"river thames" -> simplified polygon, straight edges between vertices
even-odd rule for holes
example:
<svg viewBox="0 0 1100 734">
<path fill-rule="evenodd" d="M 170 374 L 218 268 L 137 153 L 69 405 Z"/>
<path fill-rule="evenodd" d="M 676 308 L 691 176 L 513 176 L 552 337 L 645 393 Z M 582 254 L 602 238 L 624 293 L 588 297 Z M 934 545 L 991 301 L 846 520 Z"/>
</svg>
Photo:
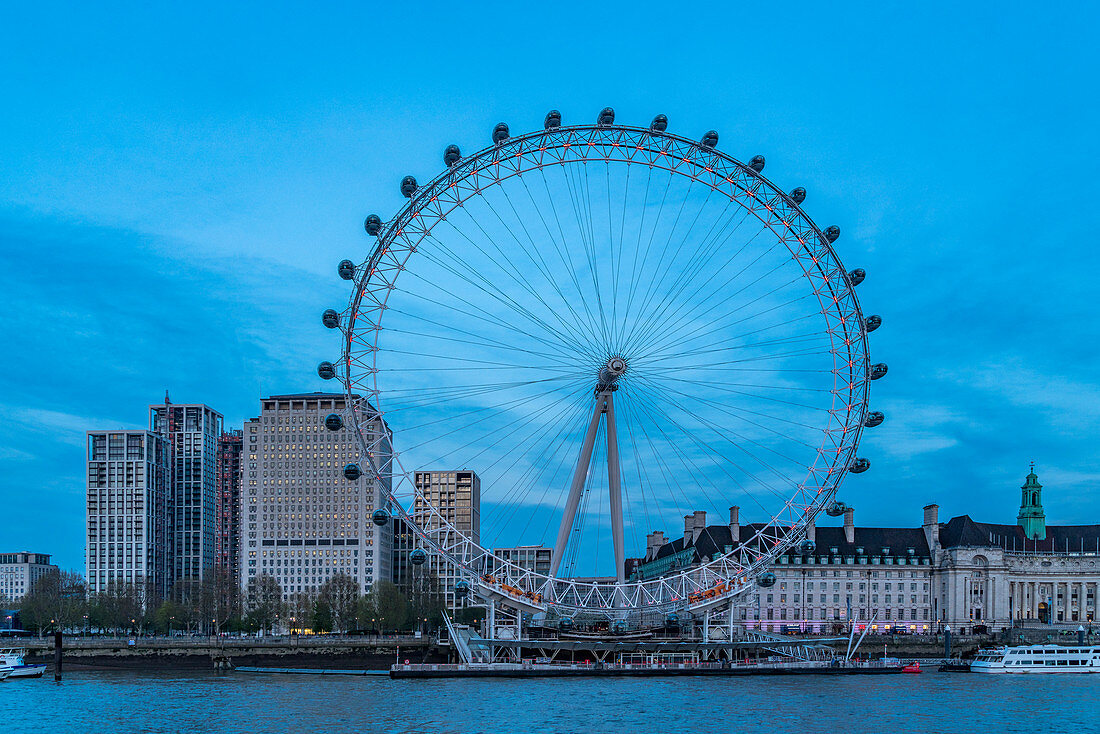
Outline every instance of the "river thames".
<svg viewBox="0 0 1100 734">
<path fill-rule="evenodd" d="M 304 676 L 244 674 L 69 673 L 61 684 L 48 679 L 0 683 L 0 732 L 486 732 L 669 732 L 673 731 L 864 732 L 1100 732 L 1100 675 L 1019 676 L 927 673 L 919 675 L 828 677 L 510 680 L 439 680 L 393 681 L 383 677 Z"/>
</svg>

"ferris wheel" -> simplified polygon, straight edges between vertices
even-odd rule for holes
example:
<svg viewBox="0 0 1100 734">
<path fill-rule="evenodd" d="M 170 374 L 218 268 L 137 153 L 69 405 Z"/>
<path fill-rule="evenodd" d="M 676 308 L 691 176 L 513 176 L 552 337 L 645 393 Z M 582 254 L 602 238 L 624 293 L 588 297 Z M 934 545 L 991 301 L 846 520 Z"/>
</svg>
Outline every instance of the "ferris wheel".
<svg viewBox="0 0 1100 734">
<path fill-rule="evenodd" d="M 882 324 L 878 316 L 863 317 L 855 292 L 865 271 L 845 270 L 835 250 L 839 227 L 820 228 L 803 212 L 806 190 L 783 191 L 763 176 L 764 156 L 743 163 L 720 151 L 714 130 L 696 141 L 670 133 L 663 114 L 644 127 L 617 124 L 609 107 L 591 124 L 565 126 L 557 110 L 546 115 L 543 129 L 515 136 L 503 122 L 494 128 L 489 146 L 467 157 L 453 144 L 443 152 L 444 171 L 424 185 L 407 175 L 398 186 L 408 202 L 388 221 L 372 213 L 365 222 L 370 254 L 360 263 L 341 261 L 338 274 L 354 285 L 347 308 L 324 312 L 322 323 L 343 333 L 340 362 L 321 362 L 319 376 L 343 381 L 349 410 L 328 426 L 357 432 L 365 475 L 376 480 L 376 523 L 400 517 L 416 538 L 416 563 L 433 553 L 457 572 L 456 593 L 473 592 L 518 610 L 552 615 L 696 612 L 723 605 L 751 587 L 775 584 L 769 567 L 795 544 L 813 551 L 803 532 L 818 512 L 831 505 L 844 476 L 870 468 L 855 452 L 863 430 L 884 420 L 868 408 L 869 384 L 888 369 L 869 360 L 868 335 Z M 628 572 L 628 555 L 642 556 L 652 534 L 700 511 L 723 513 L 740 506 L 759 520 L 709 541 L 707 556 L 684 563 L 701 539 L 686 534 L 682 553 Z M 475 471 L 480 479 L 481 522 L 469 524 L 471 510 L 423 490 L 416 473 L 455 469 Z M 523 546 L 550 548 L 550 565 L 525 564 L 492 549 Z"/>
</svg>

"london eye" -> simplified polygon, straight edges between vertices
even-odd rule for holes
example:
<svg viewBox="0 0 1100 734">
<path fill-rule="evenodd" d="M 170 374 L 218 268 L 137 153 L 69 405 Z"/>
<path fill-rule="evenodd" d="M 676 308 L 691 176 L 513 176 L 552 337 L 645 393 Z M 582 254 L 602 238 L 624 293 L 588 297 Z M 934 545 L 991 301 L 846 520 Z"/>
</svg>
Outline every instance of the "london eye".
<svg viewBox="0 0 1100 734">
<path fill-rule="evenodd" d="M 716 131 L 692 139 L 672 133 L 663 114 L 643 126 L 619 124 L 608 107 L 590 124 L 565 125 L 557 110 L 546 115 L 542 129 L 515 135 L 501 122 L 484 148 L 467 156 L 454 144 L 443 150 L 443 171 L 423 184 L 409 174 L 396 187 L 407 200 L 393 216 L 368 215 L 363 258 L 340 262 L 339 274 L 353 286 L 347 307 L 325 311 L 323 323 L 342 332 L 342 356 L 317 368 L 320 376 L 342 381 L 350 408 L 335 427 L 357 431 L 364 460 L 354 469 L 376 480 L 376 522 L 402 518 L 423 554 L 437 555 L 457 571 L 462 589 L 522 611 L 552 616 L 692 613 L 724 605 L 754 586 L 775 583 L 769 570 L 778 556 L 802 544 L 808 524 L 832 503 L 846 476 L 867 470 L 871 462 L 856 454 L 862 431 L 884 419 L 869 407 L 869 384 L 887 371 L 869 358 L 868 335 L 882 324 L 879 316 L 863 316 L 855 290 L 866 273 L 844 267 L 837 252 L 839 226 L 818 227 L 803 210 L 809 194 L 802 188 L 784 190 L 765 177 L 763 155 L 742 162 L 719 149 Z M 649 575 L 629 571 L 628 555 L 639 555 L 653 530 L 674 528 L 683 515 L 705 509 L 721 517 L 735 505 L 758 518 L 745 537 L 692 564 Z M 480 476 L 482 515 L 478 537 L 452 522 L 454 508 L 426 496 L 415 480 L 416 471 L 468 468 Z M 552 548 L 550 568 L 523 567 L 493 550 L 523 544 Z"/>
</svg>

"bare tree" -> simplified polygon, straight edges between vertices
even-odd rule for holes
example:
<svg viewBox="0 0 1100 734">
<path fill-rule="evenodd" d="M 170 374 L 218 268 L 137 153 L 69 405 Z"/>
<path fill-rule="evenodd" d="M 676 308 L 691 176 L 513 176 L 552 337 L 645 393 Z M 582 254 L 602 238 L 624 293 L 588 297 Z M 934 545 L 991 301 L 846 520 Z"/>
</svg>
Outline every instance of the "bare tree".
<svg viewBox="0 0 1100 734">
<path fill-rule="evenodd" d="M 240 613 L 241 595 L 235 579 L 226 568 L 217 567 L 207 574 L 201 585 L 201 606 L 203 625 L 210 621 L 212 633 L 216 633 L 226 626 L 231 618 Z"/>
<path fill-rule="evenodd" d="M 49 628 L 68 629 L 83 626 L 83 616 L 87 610 L 85 582 L 82 575 L 74 571 L 60 571 L 52 570 L 38 579 L 30 590 L 24 597 L 20 607 L 20 614 L 24 627 L 33 629 L 43 632 Z"/>
<path fill-rule="evenodd" d="M 315 603 L 313 596 L 308 592 L 298 592 L 292 595 L 287 609 L 288 621 L 288 629 L 292 632 L 298 632 L 311 626 L 311 622 Z"/>
<path fill-rule="evenodd" d="M 358 584 L 354 578 L 346 574 L 338 573 L 333 576 L 322 585 L 319 596 L 328 606 L 331 611 L 333 625 L 336 630 L 347 632 L 354 625 L 360 593 Z"/>
<path fill-rule="evenodd" d="M 282 596 L 282 589 L 277 580 L 268 574 L 262 574 L 249 584 L 248 613 L 251 620 L 260 630 L 269 631 L 277 624 L 279 617 L 285 610 L 285 606 Z"/>
</svg>

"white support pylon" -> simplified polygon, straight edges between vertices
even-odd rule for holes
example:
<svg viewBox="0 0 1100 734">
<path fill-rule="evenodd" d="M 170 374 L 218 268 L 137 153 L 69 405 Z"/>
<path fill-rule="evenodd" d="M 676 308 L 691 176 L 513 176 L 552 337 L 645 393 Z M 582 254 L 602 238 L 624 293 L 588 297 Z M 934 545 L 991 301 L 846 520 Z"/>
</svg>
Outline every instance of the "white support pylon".
<svg viewBox="0 0 1100 734">
<path fill-rule="evenodd" d="M 550 577 L 557 577 L 575 520 L 576 514 L 589 472 L 596 436 L 602 416 L 607 416 L 607 448 L 611 522 L 617 583 L 625 582 L 625 549 L 622 512 L 621 475 L 613 395 L 617 387 L 616 382 L 627 369 L 626 361 L 619 357 L 612 357 L 599 372 L 592 415 L 581 448 L 560 523 L 551 562 Z"/>
</svg>

